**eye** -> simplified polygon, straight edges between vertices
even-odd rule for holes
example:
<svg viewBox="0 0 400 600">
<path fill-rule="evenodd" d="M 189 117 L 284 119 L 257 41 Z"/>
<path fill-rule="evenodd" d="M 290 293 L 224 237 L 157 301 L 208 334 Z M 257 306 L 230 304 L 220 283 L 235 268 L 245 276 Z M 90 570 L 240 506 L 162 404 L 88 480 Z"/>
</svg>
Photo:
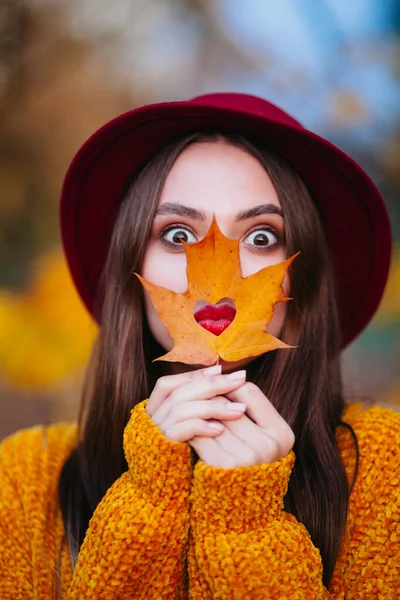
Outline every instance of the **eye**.
<svg viewBox="0 0 400 600">
<path fill-rule="evenodd" d="M 175 226 L 164 230 L 161 235 L 162 240 L 169 245 L 178 246 L 182 246 L 182 242 L 187 243 L 193 243 L 197 241 L 193 233 L 189 230 L 183 227 L 179 226 Z"/>
<path fill-rule="evenodd" d="M 270 249 L 275 246 L 281 243 L 282 241 L 280 236 L 269 228 L 263 228 L 261 229 L 257 229 L 251 232 L 246 236 L 244 241 L 248 245 L 254 246 L 261 249 Z"/>
</svg>

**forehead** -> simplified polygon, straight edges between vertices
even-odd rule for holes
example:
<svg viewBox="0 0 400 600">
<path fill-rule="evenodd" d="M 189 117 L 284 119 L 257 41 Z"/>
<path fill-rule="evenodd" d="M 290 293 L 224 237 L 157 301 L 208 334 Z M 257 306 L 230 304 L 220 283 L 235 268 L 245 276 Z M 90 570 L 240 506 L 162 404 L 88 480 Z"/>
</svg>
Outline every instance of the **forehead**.
<svg viewBox="0 0 400 600">
<path fill-rule="evenodd" d="M 219 212 L 232 213 L 261 204 L 268 203 L 280 207 L 279 199 L 271 180 L 263 165 L 245 149 L 224 141 L 197 142 L 185 149 L 177 159 L 167 177 L 160 199 L 160 204 L 172 202 L 177 202 L 209 212 L 215 213 Z"/>
</svg>

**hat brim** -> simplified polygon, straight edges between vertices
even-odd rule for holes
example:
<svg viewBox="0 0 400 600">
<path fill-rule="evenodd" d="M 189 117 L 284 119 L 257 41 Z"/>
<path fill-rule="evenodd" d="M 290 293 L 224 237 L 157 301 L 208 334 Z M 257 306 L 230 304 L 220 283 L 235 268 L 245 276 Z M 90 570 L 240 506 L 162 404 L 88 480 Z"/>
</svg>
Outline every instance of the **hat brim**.
<svg viewBox="0 0 400 600">
<path fill-rule="evenodd" d="M 302 177 L 317 205 L 330 249 L 333 255 L 343 347 L 352 341 L 367 325 L 379 305 L 387 279 L 391 254 L 391 230 L 386 208 L 377 189 L 369 177 L 349 156 L 321 137 L 303 128 L 294 121 L 290 123 L 276 117 L 269 119 L 264 115 L 236 108 L 203 105 L 192 101 L 155 104 L 124 113 L 101 128 L 83 145 L 72 162 L 64 181 L 61 202 L 61 233 L 68 264 L 75 284 L 85 304 L 95 319 L 100 321 L 95 309 L 99 281 L 106 257 L 119 204 L 133 175 L 159 150 L 174 139 L 196 131 L 234 131 L 264 145 L 284 157 Z"/>
</svg>

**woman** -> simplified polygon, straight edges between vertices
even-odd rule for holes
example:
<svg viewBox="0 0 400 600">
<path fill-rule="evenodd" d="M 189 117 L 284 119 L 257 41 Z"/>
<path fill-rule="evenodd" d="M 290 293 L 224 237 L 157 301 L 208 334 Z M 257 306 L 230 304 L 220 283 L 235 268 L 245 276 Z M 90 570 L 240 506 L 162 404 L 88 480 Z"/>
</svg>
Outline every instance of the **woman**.
<svg viewBox="0 0 400 600">
<path fill-rule="evenodd" d="M 399 584 L 399 531 L 400 417 L 394 412 L 375 405 L 345 404 L 341 386 L 340 351 L 368 324 L 382 296 L 390 261 L 390 227 L 381 197 L 365 173 L 348 156 L 263 99 L 240 94 L 213 94 L 185 102 L 147 106 L 122 115 L 95 133 L 81 148 L 67 173 L 62 194 L 61 223 L 64 247 L 74 281 L 85 304 L 101 326 L 88 371 L 78 426 L 61 424 L 21 431 L 3 442 L 0 449 L 0 598 L 194 598 L 347 598 L 395 598 Z M 182 242 L 193 244 L 204 238 L 214 218 L 225 237 L 239 239 L 241 272 L 244 278 L 299 252 L 282 285 L 293 301 L 278 303 L 266 330 L 293 347 L 207 368 L 154 361 L 172 347 L 171 336 L 134 273 L 179 294 L 187 290 L 186 260 Z"/>
</svg>

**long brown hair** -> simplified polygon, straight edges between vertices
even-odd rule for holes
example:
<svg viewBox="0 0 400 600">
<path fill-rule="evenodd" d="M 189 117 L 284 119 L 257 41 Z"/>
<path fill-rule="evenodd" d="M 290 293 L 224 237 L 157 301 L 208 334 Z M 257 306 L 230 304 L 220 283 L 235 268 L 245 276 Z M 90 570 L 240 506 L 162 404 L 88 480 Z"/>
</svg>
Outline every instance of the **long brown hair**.
<svg viewBox="0 0 400 600">
<path fill-rule="evenodd" d="M 175 160 L 191 144 L 221 139 L 244 149 L 257 158 L 267 171 L 277 191 L 284 212 L 287 255 L 302 251 L 291 267 L 291 294 L 296 300 L 289 303 L 282 338 L 297 349 L 272 352 L 258 358 L 248 365 L 248 379 L 257 384 L 292 428 L 296 437 L 294 449 L 296 456 L 284 508 L 305 525 L 322 556 L 324 585 L 329 585 L 337 558 L 347 516 L 349 489 L 335 438 L 336 427 L 343 425 L 351 429 L 357 450 L 357 441 L 351 427 L 340 420 L 344 407 L 339 359 L 340 349 L 340 332 L 335 295 L 335 284 L 329 252 L 317 210 L 306 187 L 298 175 L 283 159 L 235 134 L 196 133 L 174 142 L 149 161 L 131 183 L 120 208 L 115 224 L 103 276 L 102 324 L 87 373 L 78 425 L 78 445 L 64 465 L 59 482 L 59 498 L 72 561 L 74 565 L 87 529 L 89 520 L 107 490 L 127 468 L 122 442 L 131 409 L 149 395 L 158 377 L 166 372 L 167 366 L 151 361 L 163 352 L 149 331 L 144 316 L 141 285 L 131 271 L 140 272 L 154 216 L 165 180 Z"/>
</svg>

